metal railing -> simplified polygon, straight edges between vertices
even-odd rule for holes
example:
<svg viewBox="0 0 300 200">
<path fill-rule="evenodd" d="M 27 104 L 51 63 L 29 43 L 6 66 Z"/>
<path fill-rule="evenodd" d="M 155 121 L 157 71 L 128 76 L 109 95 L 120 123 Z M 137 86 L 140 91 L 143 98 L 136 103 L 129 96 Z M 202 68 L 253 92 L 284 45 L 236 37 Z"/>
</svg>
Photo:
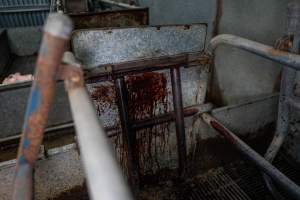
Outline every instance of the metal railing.
<svg viewBox="0 0 300 200">
<path fill-rule="evenodd" d="M 91 199 L 132 199 L 131 195 L 116 161 L 104 130 L 100 124 L 91 100 L 84 86 L 84 78 L 80 66 L 70 54 L 67 65 L 61 65 L 62 57 L 72 29 L 72 24 L 68 18 L 61 14 L 53 14 L 48 18 L 36 68 L 36 78 L 33 84 L 25 118 L 22 137 L 20 144 L 15 175 L 13 199 L 33 199 L 33 179 L 34 167 L 42 141 L 49 111 L 53 96 L 57 76 L 64 80 L 68 94 L 82 158 Z M 96 70 L 88 73 L 86 78 L 88 82 L 114 81 L 117 93 L 119 113 L 123 132 L 123 139 L 128 148 L 129 179 L 132 186 L 139 185 L 139 156 L 136 150 L 136 137 L 135 130 L 144 127 L 171 121 L 175 121 L 178 151 L 178 167 L 180 176 L 184 174 L 187 160 L 184 121 L 185 116 L 199 115 L 210 111 L 212 105 L 197 105 L 184 109 L 182 99 L 180 67 L 192 67 L 209 64 L 212 58 L 206 54 L 200 52 L 196 53 L 177 55 L 151 59 L 98 66 L 109 70 L 105 72 Z M 124 76 L 157 70 L 170 69 L 173 98 L 174 112 L 167 113 L 157 117 L 138 121 L 131 121 L 128 112 L 128 97 Z M 265 173 L 297 198 L 300 199 L 300 188 L 278 170 L 274 166 L 244 143 L 236 136 L 208 114 L 202 114 L 203 119 L 226 138 L 251 160 Z M 284 52 L 262 44 L 231 35 L 220 35 L 213 39 L 209 48 L 211 55 L 219 44 L 228 44 L 283 64 L 294 69 L 300 70 L 300 56 L 292 53 Z"/>
<path fill-rule="evenodd" d="M 84 85 L 84 81 L 89 82 L 114 81 L 117 94 L 119 112 L 123 134 L 123 138 L 128 154 L 129 181 L 132 187 L 139 186 L 139 156 L 136 150 L 136 130 L 147 127 L 172 121 L 176 121 L 176 131 L 178 146 L 178 167 L 180 176 L 184 174 L 187 160 L 184 121 L 184 117 L 199 115 L 212 109 L 212 104 L 195 105 L 183 108 L 181 89 L 180 67 L 193 67 L 210 64 L 211 59 L 202 52 L 161 57 L 157 58 L 98 66 L 110 70 L 106 72 L 97 72 L 97 70 L 90 72 L 84 77 L 74 58 L 67 53 L 68 65 L 60 65 L 65 48 L 71 29 L 71 23 L 67 17 L 61 14 L 52 14 L 46 24 L 43 42 L 41 48 L 34 82 L 27 109 L 22 137 L 20 144 L 17 162 L 13 199 L 33 199 L 33 179 L 34 167 L 43 137 L 48 114 L 52 100 L 57 76 L 64 81 L 69 98 L 77 136 L 84 168 L 86 174 L 90 197 L 94 199 L 132 199 L 131 195 L 116 161 L 104 130 L 100 125 L 93 105 Z M 170 112 L 151 118 L 134 121 L 130 120 L 128 114 L 128 97 L 124 76 L 150 71 L 155 71 L 169 68 L 171 74 L 174 112 Z"/>
<path fill-rule="evenodd" d="M 13 193 L 13 199 L 18 200 L 29 200 L 34 198 L 34 182 L 33 178 L 34 168 L 43 138 L 49 112 L 53 98 L 56 81 L 58 76 L 65 81 L 66 88 L 69 96 L 78 137 L 78 141 L 84 168 L 87 178 L 87 183 L 91 199 L 124 199 L 128 200 L 132 198 L 118 165 L 106 135 L 99 122 L 91 100 L 84 86 L 83 74 L 78 64 L 71 63 L 71 65 L 61 65 L 64 52 L 72 30 L 72 23 L 70 19 L 62 14 L 51 14 L 48 18 L 44 30 L 44 35 L 38 58 L 35 75 L 35 79 L 33 83 L 26 113 L 22 136 L 19 149 L 15 174 Z"/>
<path fill-rule="evenodd" d="M 288 35 L 294 37 L 293 45 L 291 53 L 279 50 L 269 46 L 233 35 L 223 34 L 212 39 L 208 48 L 209 54 L 213 55 L 216 48 L 220 45 L 224 44 L 232 46 L 285 65 L 282 76 L 280 93 L 278 117 L 276 131 L 273 140 L 268 148 L 264 158 L 258 154 L 246 144 L 211 116 L 207 114 L 203 115 L 204 120 L 220 133 L 236 147 L 240 151 L 244 154 L 260 168 L 264 172 L 263 176 L 267 186 L 275 199 L 282 199 L 280 192 L 278 192 L 272 181 L 273 180 L 291 194 L 295 199 L 300 199 L 300 187 L 298 186 L 285 176 L 272 165 L 271 164 L 281 147 L 289 131 L 290 115 L 291 111 L 290 106 L 299 108 L 300 102 L 298 98 L 293 95 L 293 91 L 296 72 L 300 70 L 300 56 L 295 53 L 299 53 L 300 37 L 299 33 L 300 23 L 300 5 L 298 1 L 290 2 L 288 11 L 289 15 L 287 31 Z"/>
</svg>

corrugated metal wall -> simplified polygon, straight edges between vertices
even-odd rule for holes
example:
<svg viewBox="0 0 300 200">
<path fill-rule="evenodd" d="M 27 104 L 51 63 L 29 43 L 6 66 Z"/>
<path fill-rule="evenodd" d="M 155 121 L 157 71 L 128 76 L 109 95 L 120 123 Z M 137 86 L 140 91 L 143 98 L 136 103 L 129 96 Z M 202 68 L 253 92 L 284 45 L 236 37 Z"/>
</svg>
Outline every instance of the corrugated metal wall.
<svg viewBox="0 0 300 200">
<path fill-rule="evenodd" d="M 1 7 L 14 6 L 33 5 L 47 5 L 49 4 L 49 0 L 1 0 L 0 3 Z"/>
<path fill-rule="evenodd" d="M 22 27 L 27 26 L 39 26 L 43 24 L 49 12 L 50 4 L 50 0 L 1 0 L 0 3 L 0 28 Z"/>
</svg>

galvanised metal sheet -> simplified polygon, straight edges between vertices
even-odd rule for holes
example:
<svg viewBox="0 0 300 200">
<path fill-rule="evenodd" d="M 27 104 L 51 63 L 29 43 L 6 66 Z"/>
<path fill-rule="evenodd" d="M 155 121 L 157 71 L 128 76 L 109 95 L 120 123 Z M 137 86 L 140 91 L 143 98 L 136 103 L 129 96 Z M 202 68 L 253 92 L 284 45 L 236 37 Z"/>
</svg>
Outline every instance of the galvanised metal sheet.
<svg viewBox="0 0 300 200">
<path fill-rule="evenodd" d="M 116 63 L 141 59 L 172 55 L 183 53 L 196 52 L 204 50 L 206 37 L 206 30 L 207 28 L 205 24 L 194 24 L 192 25 L 160 26 L 150 27 L 129 28 L 109 29 L 79 30 L 74 32 L 72 36 L 72 46 L 75 56 L 88 68 L 94 68 L 101 64 Z"/>
</svg>

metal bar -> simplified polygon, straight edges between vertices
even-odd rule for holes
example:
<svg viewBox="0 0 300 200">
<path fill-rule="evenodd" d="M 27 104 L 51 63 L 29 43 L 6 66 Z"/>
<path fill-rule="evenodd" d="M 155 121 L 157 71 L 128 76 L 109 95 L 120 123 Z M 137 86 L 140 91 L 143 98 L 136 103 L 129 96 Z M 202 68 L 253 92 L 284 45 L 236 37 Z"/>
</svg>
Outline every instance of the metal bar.
<svg viewBox="0 0 300 200">
<path fill-rule="evenodd" d="M 96 68 L 90 71 L 87 71 L 86 74 L 87 83 L 95 83 L 93 82 L 112 80 L 112 74 L 114 78 L 118 77 L 151 71 L 155 71 L 160 70 L 172 68 L 174 66 L 178 66 L 193 67 L 210 64 L 211 60 L 211 56 L 208 55 L 202 52 L 195 52 L 197 53 L 184 54 L 180 54 L 172 56 L 165 56 L 156 58 L 148 59 L 143 59 L 139 60 L 120 63 L 100 65 Z"/>
<path fill-rule="evenodd" d="M 175 120 L 175 116 L 174 112 L 170 112 L 163 115 L 152 118 L 142 120 L 138 121 L 132 122 L 132 129 L 137 130 L 143 129 L 146 127 L 151 127 L 160 124 L 170 122 Z M 213 109 L 213 105 L 210 103 L 206 103 L 208 104 L 195 105 L 187 107 L 184 108 L 184 117 L 189 117 L 201 114 L 207 112 L 211 111 Z M 68 129 L 73 129 L 74 125 L 73 121 L 70 121 L 70 122 L 51 127 L 46 128 L 44 132 L 49 134 L 44 135 L 46 136 L 45 137 L 51 138 L 53 132 L 58 132 L 62 130 Z M 17 143 L 21 137 L 21 135 L 17 135 L 15 136 L 8 137 L 6 138 L 0 139 L 0 145 L 13 144 Z M 117 135 L 122 132 L 117 128 L 119 127 L 112 126 L 110 127 L 104 127 L 106 133 L 107 132 L 112 132 L 107 134 L 108 137 L 113 137 Z"/>
<path fill-rule="evenodd" d="M 282 75 L 279 102 L 278 116 L 277 123 L 276 131 L 273 139 L 265 155 L 265 159 L 271 163 L 272 163 L 280 149 L 289 131 L 291 110 L 291 103 L 293 103 L 293 105 L 297 105 L 295 101 L 291 102 L 293 96 L 295 78 L 297 73 L 295 69 L 284 67 Z M 293 1 L 288 4 L 288 21 L 287 32 L 286 30 L 288 36 L 294 36 L 293 45 L 291 52 L 294 53 L 299 53 L 300 36 L 298 32 L 299 32 L 300 15 L 300 5 L 298 1 Z M 273 183 L 271 178 L 264 174 L 263 177 L 266 184 L 268 188 L 274 197 L 274 198 L 279 200 L 284 199 Z"/>
<path fill-rule="evenodd" d="M 124 3 L 120 2 L 113 1 L 109 0 L 101 0 L 99 1 L 110 5 L 117 6 L 123 8 L 131 9 L 142 8 L 138 6 L 137 6 Z"/>
<path fill-rule="evenodd" d="M 179 160 L 179 167 L 178 165 L 179 173 L 182 175 L 185 171 L 186 170 L 187 154 L 186 144 L 184 120 L 183 107 L 181 85 L 181 80 L 180 69 L 179 67 L 175 67 L 170 69 L 172 86 L 173 101 L 175 116 L 176 135 L 177 137 L 177 145 Z"/>
<path fill-rule="evenodd" d="M 129 179 L 130 183 L 135 191 L 139 184 L 139 157 L 137 149 L 136 134 L 136 132 L 132 129 L 129 117 L 128 104 L 128 96 L 125 82 L 124 78 L 125 77 L 116 79 L 115 84 L 118 101 L 118 107 L 121 124 L 122 128 L 123 140 L 125 143 L 125 148 L 127 149 L 128 153 L 128 161 L 127 165 L 129 170 Z"/>
<path fill-rule="evenodd" d="M 26 12 L 43 11 L 50 11 L 50 6 L 48 5 L 24 5 L 22 6 L 14 6 L 4 7 L 0 7 L 0 13 L 11 13 Z"/>
<path fill-rule="evenodd" d="M 121 199 L 128 200 L 133 199 L 126 184 L 124 178 L 116 160 L 113 151 L 112 146 L 109 141 L 105 132 L 99 122 L 94 106 L 84 85 L 82 72 L 78 74 L 74 74 L 67 78 L 66 78 L 65 82 L 70 102 L 72 114 L 74 119 L 77 136 L 84 168 L 86 174 L 90 197 L 92 199 L 98 200 L 102 199 L 111 200 L 117 200 Z"/>
<path fill-rule="evenodd" d="M 141 129 L 148 127 L 152 127 L 152 126 L 169 122 L 175 120 L 175 114 L 174 112 L 170 112 L 156 117 L 138 121 L 134 122 L 132 122 L 132 128 L 136 130 Z M 183 113 L 184 117 L 189 117 L 201 114 L 212 110 L 213 106 L 211 103 L 207 103 L 209 104 L 205 104 L 187 107 L 183 109 Z"/>
<path fill-rule="evenodd" d="M 23 128 L 22 137 L 19 148 L 14 182 L 13 199 L 24 199 L 28 200 L 33 198 L 33 168 L 38 156 L 39 151 L 44 135 L 44 129 L 46 125 L 49 111 L 53 98 L 55 90 L 56 77 L 59 66 L 62 59 L 65 48 L 72 30 L 72 23 L 69 18 L 61 14 L 53 14 L 48 17 L 44 30 L 44 34 L 37 62 L 35 76 L 36 77 L 33 83 L 29 100 L 25 116 L 25 120 Z"/>
<path fill-rule="evenodd" d="M 196 67 L 200 65 L 205 65 L 210 64 L 211 60 L 212 60 L 210 56 L 201 52 L 189 54 L 181 54 L 173 56 L 166 56 L 153 59 L 143 59 L 135 61 L 127 62 L 112 64 L 100 65 L 95 69 L 91 71 L 86 71 L 85 78 L 86 83 L 95 83 L 101 81 L 108 81 L 113 79 L 112 74 L 115 77 L 120 77 L 128 75 L 136 74 L 144 72 L 161 70 L 175 66 Z M 31 84 L 31 82 L 24 82 L 8 85 L 0 85 L 0 92 L 12 90 L 29 87 Z"/>
<path fill-rule="evenodd" d="M 211 40 L 208 50 L 211 54 L 213 54 L 215 50 L 219 45 L 224 44 L 232 46 L 252 53 L 265 58 L 282 64 L 300 71 L 300 56 L 296 54 L 283 51 L 274 48 L 270 46 L 266 45 L 233 35 L 227 34 L 222 34 L 218 36 L 217 36 Z"/>
<path fill-rule="evenodd" d="M 209 114 L 205 113 L 206 114 L 202 114 L 202 119 L 209 125 L 221 134 L 227 140 L 238 150 L 243 154 L 251 161 L 261 170 L 266 174 L 272 178 L 276 183 L 287 191 L 288 191 L 290 195 L 291 193 L 295 199 L 300 199 L 300 188 L 292 181 L 266 160 L 245 143 L 233 133 Z"/>
</svg>

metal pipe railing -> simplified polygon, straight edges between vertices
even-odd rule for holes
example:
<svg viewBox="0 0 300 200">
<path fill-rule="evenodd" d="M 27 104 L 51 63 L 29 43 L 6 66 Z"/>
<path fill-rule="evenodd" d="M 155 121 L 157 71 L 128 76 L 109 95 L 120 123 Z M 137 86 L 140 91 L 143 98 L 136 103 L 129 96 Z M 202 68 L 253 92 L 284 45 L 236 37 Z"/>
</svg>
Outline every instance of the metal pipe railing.
<svg viewBox="0 0 300 200">
<path fill-rule="evenodd" d="M 245 143 L 232 132 L 210 115 L 206 113 L 202 115 L 202 119 L 219 133 L 237 149 L 243 154 L 259 168 L 259 169 L 272 178 L 272 180 L 291 194 L 292 194 L 295 199 L 300 199 L 300 187 L 288 178 L 270 163 L 263 157 L 260 155 Z"/>
<path fill-rule="evenodd" d="M 266 152 L 265 156 L 266 160 L 272 163 L 282 146 L 289 132 L 291 111 L 291 102 L 295 103 L 294 98 L 294 85 L 297 71 L 294 68 L 284 67 L 282 73 L 280 93 L 279 100 L 279 105 L 277 123 L 276 131 L 272 141 Z M 288 12 L 287 28 L 286 33 L 289 37 L 293 38 L 293 45 L 291 49 L 291 53 L 299 53 L 300 37 L 299 33 L 300 13 L 300 3 L 297 1 L 293 1 L 288 4 Z M 272 182 L 272 178 L 267 176 L 264 174 L 263 176 L 267 186 L 275 199 L 281 200 L 283 197 Z"/>
<path fill-rule="evenodd" d="M 187 163 L 187 152 L 186 141 L 185 130 L 184 115 L 183 108 L 182 93 L 180 68 L 176 67 L 175 68 L 171 68 L 170 73 L 171 77 L 172 89 L 173 101 L 175 117 L 175 124 L 177 141 L 178 161 L 179 159 L 178 165 L 178 169 L 179 173 L 181 176 L 185 174 Z"/>
<path fill-rule="evenodd" d="M 66 73 L 65 82 L 66 87 L 71 106 L 71 110 L 75 125 L 76 133 L 78 137 L 78 142 L 85 172 L 89 191 L 90 198 L 97 200 L 103 199 L 108 200 L 117 200 L 122 199 L 127 200 L 131 200 L 132 198 L 130 191 L 125 182 L 125 180 L 116 160 L 112 147 L 104 130 L 100 124 L 95 108 L 84 85 L 83 71 L 74 68 L 80 65 L 75 65 L 70 69 L 73 73 Z"/>
<path fill-rule="evenodd" d="M 14 200 L 24 199 L 28 200 L 33 198 L 33 171 L 35 162 L 36 162 L 44 134 L 44 129 L 46 125 L 51 104 L 54 96 L 57 72 L 61 62 L 65 48 L 72 30 L 72 23 L 69 18 L 61 14 L 53 14 L 48 17 L 44 30 L 44 34 L 36 66 L 35 79 L 32 86 L 25 116 L 25 120 L 23 128 L 22 137 L 19 148 L 16 168 L 14 181 L 13 198 Z"/>
<path fill-rule="evenodd" d="M 134 190 L 134 192 L 136 192 L 138 187 L 139 187 L 139 157 L 138 153 L 137 144 L 136 131 L 134 131 L 132 127 L 132 123 L 130 123 L 129 112 L 128 94 L 124 77 L 115 80 L 115 85 L 118 102 L 118 110 L 120 118 L 120 124 L 121 122 L 123 140 L 125 147 L 125 148 L 128 152 L 127 158 L 128 160 L 127 167 L 128 165 L 129 181 L 131 185 L 131 186 Z"/>
<path fill-rule="evenodd" d="M 217 36 L 211 40 L 211 41 L 208 48 L 208 52 L 213 55 L 215 51 L 218 46 L 224 44 L 232 46 L 246 51 L 268 59 L 279 63 L 297 70 L 300 70 L 300 56 L 296 54 L 283 51 L 274 48 L 270 46 L 266 45 L 253 41 L 233 35 L 227 34 L 222 34 L 218 36 Z"/>
<path fill-rule="evenodd" d="M 216 48 L 220 45 L 224 44 L 232 46 L 249 52 L 268 59 L 282 64 L 290 68 L 284 69 L 282 82 L 281 87 L 282 93 L 280 97 L 279 116 L 276 133 L 274 138 L 265 156 L 268 162 L 272 162 L 283 143 L 288 131 L 289 115 L 289 102 L 292 95 L 293 87 L 292 83 L 295 77 L 295 70 L 300 70 L 300 56 L 294 53 L 299 51 L 299 41 L 298 36 L 294 38 L 293 53 L 288 52 L 279 50 L 269 46 L 233 35 L 224 34 L 216 37 L 212 39 L 208 48 L 208 52 L 213 55 Z M 270 178 L 263 176 L 266 182 L 268 187 L 274 196 L 278 196 L 275 186 L 273 185 Z M 293 188 L 299 190 L 292 193 L 290 193 L 296 195 L 295 198 L 300 199 L 300 188 Z"/>
</svg>

